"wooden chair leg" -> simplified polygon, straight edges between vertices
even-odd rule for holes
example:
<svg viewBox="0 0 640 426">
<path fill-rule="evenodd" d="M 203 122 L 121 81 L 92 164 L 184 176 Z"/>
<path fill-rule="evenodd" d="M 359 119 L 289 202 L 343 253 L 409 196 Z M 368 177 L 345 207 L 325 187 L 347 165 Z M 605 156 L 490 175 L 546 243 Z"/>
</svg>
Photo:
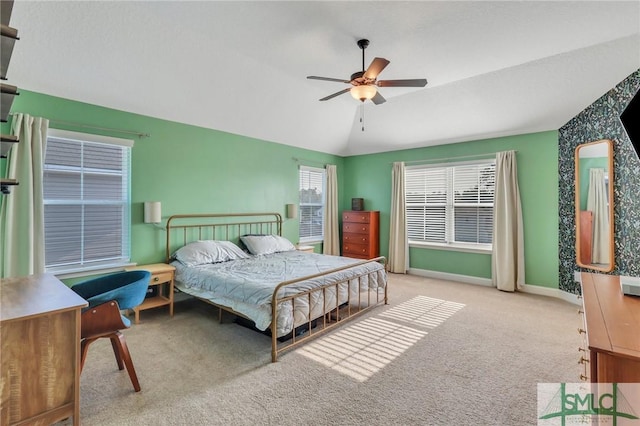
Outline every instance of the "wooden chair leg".
<svg viewBox="0 0 640 426">
<path fill-rule="evenodd" d="M 95 341 L 97 339 L 90 339 L 86 338 L 81 340 L 81 355 L 80 372 L 82 372 L 88 351 L 89 345 Z"/>
<path fill-rule="evenodd" d="M 123 362 L 120 349 L 119 350 L 118 339 L 117 333 L 110 336 L 110 338 L 111 344 L 114 352 L 119 370 L 123 370 L 124 368 Z"/>
<path fill-rule="evenodd" d="M 129 374 L 132 383 L 135 391 L 139 392 L 141 389 L 135 370 L 133 364 L 126 342 L 124 335 L 119 331 L 114 334 L 117 336 L 117 340 L 111 340 L 115 341 L 118 347 L 125 365 Z"/>
</svg>

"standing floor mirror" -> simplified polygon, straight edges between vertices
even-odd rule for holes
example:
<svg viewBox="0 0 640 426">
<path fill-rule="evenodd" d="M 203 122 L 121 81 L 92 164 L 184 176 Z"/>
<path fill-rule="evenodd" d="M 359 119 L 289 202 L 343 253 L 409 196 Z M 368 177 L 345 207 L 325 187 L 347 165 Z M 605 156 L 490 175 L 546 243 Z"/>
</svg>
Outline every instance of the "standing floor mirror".
<svg viewBox="0 0 640 426">
<path fill-rule="evenodd" d="M 614 269 L 614 250 L 613 189 L 613 144 L 611 140 L 600 140 L 588 143 L 577 146 L 575 153 L 575 166 L 576 174 L 575 178 L 576 234 L 576 262 L 579 266 L 604 272 L 608 272 Z"/>
</svg>

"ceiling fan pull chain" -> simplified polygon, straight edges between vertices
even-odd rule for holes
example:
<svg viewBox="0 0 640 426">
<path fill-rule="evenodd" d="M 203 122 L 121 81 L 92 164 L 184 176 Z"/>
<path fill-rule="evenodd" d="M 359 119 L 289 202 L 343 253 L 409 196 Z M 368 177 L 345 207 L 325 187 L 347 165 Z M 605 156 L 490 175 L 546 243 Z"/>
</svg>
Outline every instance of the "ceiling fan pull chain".
<svg viewBox="0 0 640 426">
<path fill-rule="evenodd" d="M 364 102 L 362 102 L 361 105 L 361 116 L 360 120 L 361 124 L 361 129 L 364 133 L 365 128 L 364 127 Z"/>
</svg>

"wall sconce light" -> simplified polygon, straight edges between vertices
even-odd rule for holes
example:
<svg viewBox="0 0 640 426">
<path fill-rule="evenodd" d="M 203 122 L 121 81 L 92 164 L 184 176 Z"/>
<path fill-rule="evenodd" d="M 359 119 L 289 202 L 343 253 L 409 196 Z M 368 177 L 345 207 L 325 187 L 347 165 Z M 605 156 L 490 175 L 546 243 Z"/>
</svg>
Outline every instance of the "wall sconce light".
<svg viewBox="0 0 640 426">
<path fill-rule="evenodd" d="M 162 218 L 161 209 L 161 202 L 144 202 L 144 223 L 150 223 L 157 224 L 161 222 L 161 216 Z"/>
<path fill-rule="evenodd" d="M 291 219 L 296 219 L 298 216 L 298 208 L 297 204 L 286 204 L 286 218 Z"/>
</svg>

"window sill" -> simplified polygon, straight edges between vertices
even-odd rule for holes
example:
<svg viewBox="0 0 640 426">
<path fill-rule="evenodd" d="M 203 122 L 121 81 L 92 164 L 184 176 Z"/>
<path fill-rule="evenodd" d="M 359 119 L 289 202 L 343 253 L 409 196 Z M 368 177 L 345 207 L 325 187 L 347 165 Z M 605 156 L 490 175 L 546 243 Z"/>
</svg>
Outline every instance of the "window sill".
<svg viewBox="0 0 640 426">
<path fill-rule="evenodd" d="M 300 239 L 299 241 L 299 245 L 312 245 L 319 244 L 323 243 L 323 239 L 311 238 L 313 239 Z"/>
<path fill-rule="evenodd" d="M 492 252 L 492 245 L 479 245 L 451 244 L 424 243 L 418 242 L 409 242 L 409 248 L 418 248 L 440 250 L 452 251 L 469 253 L 488 254 L 490 255 Z"/>
<path fill-rule="evenodd" d="M 124 263 L 108 265 L 97 265 L 93 267 L 75 268 L 62 268 L 62 267 L 46 269 L 46 272 L 53 274 L 59 279 L 65 279 L 82 277 L 92 275 L 97 275 L 115 272 L 119 272 L 123 271 L 125 267 L 137 265 L 135 263 L 127 262 L 129 263 Z"/>
</svg>

